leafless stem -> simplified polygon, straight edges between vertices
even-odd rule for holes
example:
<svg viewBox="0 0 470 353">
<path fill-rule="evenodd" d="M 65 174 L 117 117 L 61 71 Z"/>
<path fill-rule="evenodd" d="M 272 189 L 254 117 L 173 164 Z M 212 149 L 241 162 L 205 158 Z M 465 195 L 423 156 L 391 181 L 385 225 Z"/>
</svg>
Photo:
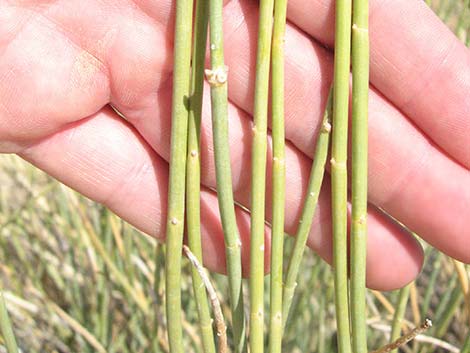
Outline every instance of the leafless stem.
<svg viewBox="0 0 470 353">
<path fill-rule="evenodd" d="M 226 331 L 226 327 L 221 307 L 215 289 L 210 281 L 208 276 L 203 267 L 191 251 L 187 245 L 183 245 L 183 249 L 185 254 L 191 263 L 197 270 L 205 286 L 208 293 L 211 304 L 213 309 L 217 334 L 218 338 L 218 353 L 227 353 L 229 352 L 228 348 Z"/>
<path fill-rule="evenodd" d="M 420 326 L 414 329 L 405 335 L 399 338 L 395 341 L 377 350 L 370 352 L 371 353 L 388 353 L 403 346 L 412 340 L 418 335 L 422 333 L 432 326 L 432 322 L 430 319 L 426 319 L 424 323 Z"/>
</svg>

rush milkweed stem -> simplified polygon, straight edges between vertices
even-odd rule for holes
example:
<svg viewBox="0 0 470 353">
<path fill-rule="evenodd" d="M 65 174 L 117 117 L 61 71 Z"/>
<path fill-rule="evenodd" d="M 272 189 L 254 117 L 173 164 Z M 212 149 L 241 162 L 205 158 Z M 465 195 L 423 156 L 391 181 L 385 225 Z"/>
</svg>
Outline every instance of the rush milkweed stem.
<svg viewBox="0 0 470 353">
<path fill-rule="evenodd" d="M 196 4 L 192 60 L 191 84 L 189 105 L 188 138 L 186 175 L 186 211 L 188 242 L 189 247 L 197 260 L 202 263 L 200 207 L 200 129 L 204 82 L 204 70 L 207 38 L 208 16 L 208 0 L 197 0 Z M 207 294 L 197 268 L 192 267 L 192 273 L 193 291 L 197 309 L 203 349 L 204 353 L 215 353 L 215 345 Z"/>
<path fill-rule="evenodd" d="M 245 323 L 243 298 L 241 254 L 241 244 L 236 221 L 232 185 L 228 128 L 227 68 L 224 62 L 223 17 L 223 0 L 209 0 L 210 22 L 210 53 L 211 69 L 206 71 L 206 77 L 211 87 L 212 128 L 213 130 L 214 152 L 218 201 L 225 241 L 226 260 L 230 294 L 230 303 L 232 314 L 232 329 L 235 352 L 243 352 L 245 348 Z"/>
<path fill-rule="evenodd" d="M 367 239 L 368 167 L 368 115 L 369 83 L 369 33 L 368 29 L 369 11 L 369 0 L 353 0 L 352 37 L 352 140 L 351 196 L 352 209 L 351 232 L 351 257 L 350 264 L 351 284 L 350 288 L 351 306 L 352 344 L 354 353 L 367 353 L 366 297 L 366 273 Z"/>
<path fill-rule="evenodd" d="M 287 325 L 286 324 L 296 285 L 297 278 L 303 254 L 311 227 L 313 218 L 315 212 L 322 183 L 324 176 L 325 166 L 328 154 L 331 126 L 331 118 L 333 101 L 332 90 L 330 89 L 322 123 L 317 141 L 306 195 L 297 231 L 296 231 L 294 247 L 290 255 L 287 271 L 285 278 L 283 293 L 283 326 Z"/>
<path fill-rule="evenodd" d="M 287 0 L 275 0 L 274 21 L 271 64 L 272 68 L 272 142 L 273 146 L 272 173 L 272 216 L 271 249 L 270 306 L 269 335 L 269 353 L 281 353 L 282 347 L 282 306 L 283 298 L 282 294 L 283 288 L 283 254 L 284 232 L 285 206 L 285 148 L 284 103 L 284 38 L 286 23 Z"/>
<path fill-rule="evenodd" d="M 188 118 L 188 105 L 190 81 L 191 42 L 192 34 L 193 0 L 176 0 L 176 10 L 174 44 L 174 53 L 172 105 L 171 146 L 170 160 L 167 219 L 166 228 L 166 254 L 165 271 L 166 293 L 166 307 L 169 345 L 171 353 L 183 353 L 182 327 L 181 288 L 181 272 L 185 203 L 185 184 Z"/>
<path fill-rule="evenodd" d="M 350 60 L 351 38 L 351 25 L 352 5 L 351 0 L 337 0 L 335 18 L 335 42 L 333 98 L 332 147 L 331 171 L 332 189 L 332 221 L 333 243 L 333 258 L 337 331 L 338 349 L 339 353 L 351 353 L 351 348 L 349 313 L 348 280 L 347 209 L 347 196 L 348 192 L 347 177 L 348 120 Z"/>
<path fill-rule="evenodd" d="M 260 0 L 256 69 L 254 108 L 253 143 L 252 148 L 251 218 L 250 253 L 250 353 L 262 353 L 264 349 L 264 341 L 263 337 L 264 327 L 264 260 L 265 248 L 264 239 L 265 217 L 265 188 L 267 141 L 267 126 L 269 79 L 274 0 Z"/>
</svg>

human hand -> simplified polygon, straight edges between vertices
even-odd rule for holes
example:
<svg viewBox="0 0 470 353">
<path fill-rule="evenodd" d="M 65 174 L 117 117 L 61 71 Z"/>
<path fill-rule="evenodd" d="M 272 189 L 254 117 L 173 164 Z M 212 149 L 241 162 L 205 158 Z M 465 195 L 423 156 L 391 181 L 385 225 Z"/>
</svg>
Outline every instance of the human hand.
<svg viewBox="0 0 470 353">
<path fill-rule="evenodd" d="M 87 196 L 103 204 L 146 233 L 160 238 L 164 233 L 169 154 L 173 18 L 172 1 L 120 1 L 60 0 L 0 1 L 0 151 L 15 153 Z M 398 288 L 416 276 L 422 263 L 422 249 L 413 238 L 381 210 L 393 216 L 439 249 L 460 260 L 470 263 L 470 98 L 470 53 L 420 0 L 396 0 L 392 1 L 371 1 L 371 61 L 369 195 L 368 286 L 380 289 Z M 290 0 L 286 38 L 286 159 L 287 177 L 286 232 L 295 232 L 307 183 L 314 143 L 332 76 L 332 52 L 323 46 L 333 47 L 333 0 Z M 249 206 L 249 179 L 252 99 L 255 69 L 257 6 L 252 0 L 231 0 L 225 7 L 226 62 L 229 67 L 230 133 L 235 198 L 242 205 Z M 213 270 L 222 270 L 225 262 L 216 196 L 212 190 L 215 186 L 209 106 L 205 104 L 202 128 L 202 227 L 206 265 Z M 330 184 L 326 181 L 321 194 L 308 245 L 328 261 L 331 257 Z M 249 214 L 237 206 L 237 214 L 243 245 L 243 264 L 248 265 Z M 125 121 L 108 107 L 109 102 L 127 117 Z"/>
</svg>

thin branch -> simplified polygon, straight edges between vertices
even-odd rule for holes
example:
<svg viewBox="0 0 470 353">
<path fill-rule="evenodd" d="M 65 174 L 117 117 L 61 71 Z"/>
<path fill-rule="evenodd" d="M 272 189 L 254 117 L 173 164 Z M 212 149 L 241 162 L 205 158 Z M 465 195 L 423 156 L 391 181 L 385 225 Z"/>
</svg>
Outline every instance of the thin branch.
<svg viewBox="0 0 470 353">
<path fill-rule="evenodd" d="M 388 353 L 403 346 L 412 340 L 417 336 L 425 331 L 432 326 L 432 322 L 430 319 L 426 319 L 424 323 L 420 326 L 414 329 L 405 335 L 399 338 L 393 342 L 377 350 L 370 352 L 371 353 Z"/>
<path fill-rule="evenodd" d="M 203 267 L 199 262 L 195 256 L 187 246 L 183 244 L 183 249 L 185 254 L 191 263 L 197 270 L 205 286 L 208 293 L 211 304 L 214 312 L 214 316 L 217 335 L 219 339 L 218 349 L 218 353 L 227 353 L 229 352 L 228 348 L 226 331 L 226 327 L 222 311 L 216 292 L 208 276 Z"/>
</svg>

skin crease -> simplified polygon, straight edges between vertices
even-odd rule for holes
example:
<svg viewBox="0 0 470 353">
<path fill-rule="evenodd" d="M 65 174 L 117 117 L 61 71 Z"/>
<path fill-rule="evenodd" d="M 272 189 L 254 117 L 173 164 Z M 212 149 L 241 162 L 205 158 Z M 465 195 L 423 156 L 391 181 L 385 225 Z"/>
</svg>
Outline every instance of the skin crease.
<svg viewBox="0 0 470 353">
<path fill-rule="evenodd" d="M 19 155 L 85 195 L 104 204 L 136 227 L 157 238 L 164 234 L 169 150 L 173 14 L 172 1 L 105 0 L 98 2 L 90 0 L 26 1 L 0 0 L 0 151 Z M 420 1 L 371 1 L 371 60 L 369 201 L 368 286 L 377 289 L 394 289 L 408 283 L 419 273 L 423 257 L 421 247 L 404 229 L 385 214 L 391 215 L 436 247 L 462 261 L 470 263 L 470 186 L 470 141 L 470 101 L 464 94 L 470 90 L 470 53 Z M 328 0 L 292 0 L 289 5 L 286 39 L 286 153 L 287 173 L 286 232 L 295 232 L 309 173 L 314 144 L 332 75 L 332 55 L 328 48 L 332 46 L 333 2 Z M 257 6 L 253 0 L 230 0 L 225 7 L 226 56 L 229 69 L 229 111 L 231 152 L 235 198 L 242 205 L 249 205 L 250 138 Z M 202 211 L 205 264 L 212 270 L 224 271 L 223 237 L 217 213 L 217 200 L 211 188 L 215 187 L 209 108 L 206 94 L 202 126 Z M 325 181 L 308 244 L 328 262 L 331 258 L 331 238 L 329 184 Z M 237 207 L 237 217 L 243 242 L 244 273 L 248 271 L 249 214 Z M 110 103 L 125 115 L 126 122 L 106 106 Z M 269 228 L 265 236 L 269 250 Z"/>
</svg>

